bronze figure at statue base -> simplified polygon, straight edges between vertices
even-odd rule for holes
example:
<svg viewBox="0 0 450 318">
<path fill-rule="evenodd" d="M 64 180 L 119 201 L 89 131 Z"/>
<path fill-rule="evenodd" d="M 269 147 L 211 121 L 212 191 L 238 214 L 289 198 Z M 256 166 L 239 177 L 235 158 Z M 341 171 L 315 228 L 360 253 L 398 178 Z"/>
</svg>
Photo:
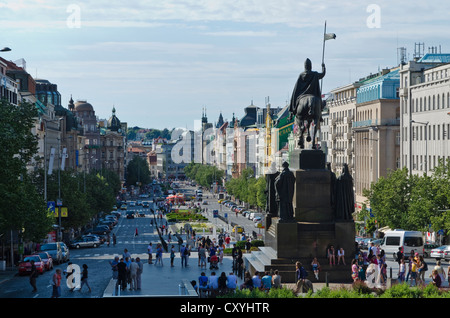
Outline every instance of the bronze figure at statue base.
<svg viewBox="0 0 450 318">
<path fill-rule="evenodd" d="M 341 176 L 337 179 L 335 174 L 325 166 L 325 155 L 322 151 L 313 149 L 299 149 L 291 152 L 290 161 L 293 165 L 283 169 L 290 169 L 293 175 L 290 180 L 294 182 L 294 190 L 292 202 L 293 217 L 286 219 L 280 205 L 278 211 L 267 211 L 265 234 L 265 247 L 260 248 L 260 251 L 245 255 L 246 267 L 252 271 L 264 271 L 277 269 L 285 283 L 296 283 L 295 264 L 299 260 L 308 272 L 308 277 L 312 282 L 323 281 L 338 283 L 351 282 L 351 262 L 355 255 L 355 225 L 351 215 L 355 205 L 349 207 L 346 199 L 342 199 L 342 194 L 347 192 L 353 197 L 353 190 L 352 183 L 341 181 Z M 318 280 L 314 275 L 311 264 L 315 257 L 320 264 L 321 268 Z M 344 251 L 346 265 L 337 265 L 337 252 L 342 247 Z M 327 254 L 332 245 L 335 251 L 335 264 L 331 266 Z M 280 179 L 283 173 L 279 173 L 276 178 L 275 183 Z M 271 179 L 266 176 L 266 181 Z M 340 211 L 335 211 L 338 206 Z M 341 211 L 345 208 L 349 211 Z"/>
</svg>

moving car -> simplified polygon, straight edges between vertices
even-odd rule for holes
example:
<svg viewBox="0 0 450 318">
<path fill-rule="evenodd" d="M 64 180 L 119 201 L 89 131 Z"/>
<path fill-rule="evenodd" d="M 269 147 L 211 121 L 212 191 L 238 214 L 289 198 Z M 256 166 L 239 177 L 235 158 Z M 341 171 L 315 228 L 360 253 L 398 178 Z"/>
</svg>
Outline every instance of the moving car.
<svg viewBox="0 0 450 318">
<path fill-rule="evenodd" d="M 22 275 L 31 273 L 31 261 L 33 260 L 36 267 L 37 272 L 41 274 L 45 271 L 45 265 L 39 255 L 28 255 L 24 257 L 23 261 L 20 262 L 18 267 L 19 275 Z"/>
<path fill-rule="evenodd" d="M 127 215 L 126 218 L 129 219 L 134 219 L 135 213 L 136 212 L 130 211 L 126 213 L 128 214 Z"/>
<path fill-rule="evenodd" d="M 431 250 L 430 256 L 431 258 L 435 258 L 437 260 L 443 259 L 446 260 L 450 260 L 450 245 L 443 245 Z"/>
<path fill-rule="evenodd" d="M 53 260 L 49 253 L 47 252 L 36 252 L 32 254 L 35 255 L 39 255 L 41 259 L 44 264 L 44 268 L 45 270 L 49 270 L 53 269 Z"/>
<path fill-rule="evenodd" d="M 97 247 L 101 245 L 101 242 L 99 238 L 92 236 L 83 236 L 71 242 L 70 246 L 78 249 L 84 247 Z"/>
</svg>

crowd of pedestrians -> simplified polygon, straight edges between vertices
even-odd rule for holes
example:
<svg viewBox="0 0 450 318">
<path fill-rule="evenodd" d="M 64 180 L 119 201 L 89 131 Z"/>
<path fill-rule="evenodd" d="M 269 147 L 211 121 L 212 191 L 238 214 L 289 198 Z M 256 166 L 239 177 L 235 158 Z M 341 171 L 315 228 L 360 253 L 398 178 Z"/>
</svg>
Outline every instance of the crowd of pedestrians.
<svg viewBox="0 0 450 318">
<path fill-rule="evenodd" d="M 122 256 L 123 257 L 115 256 L 114 260 L 110 261 L 110 264 L 112 272 L 112 278 L 116 280 L 116 288 L 120 288 L 122 291 L 126 290 L 128 285 L 129 290 L 141 290 L 142 282 L 141 278 L 143 271 L 144 267 L 140 257 L 133 258 L 128 250 L 124 249 Z"/>
<path fill-rule="evenodd" d="M 352 260 L 351 273 L 354 282 L 361 281 L 365 281 L 368 277 L 367 269 L 370 265 L 376 266 L 378 277 L 375 277 L 383 287 L 386 285 L 387 277 L 387 270 L 386 257 L 384 251 L 377 245 L 372 242 L 369 247 L 367 253 L 360 251 L 357 252 L 356 258 Z M 410 255 L 404 255 L 400 247 L 395 258 L 398 265 L 397 274 L 397 280 L 400 284 L 405 282 L 412 286 L 426 286 L 426 274 L 429 269 L 427 261 L 419 253 L 412 251 Z M 450 265 L 447 269 L 447 273 L 438 259 L 427 278 L 431 278 L 430 284 L 432 284 L 439 288 L 443 286 L 445 281 L 448 281 L 448 286 L 450 286 Z"/>
</svg>

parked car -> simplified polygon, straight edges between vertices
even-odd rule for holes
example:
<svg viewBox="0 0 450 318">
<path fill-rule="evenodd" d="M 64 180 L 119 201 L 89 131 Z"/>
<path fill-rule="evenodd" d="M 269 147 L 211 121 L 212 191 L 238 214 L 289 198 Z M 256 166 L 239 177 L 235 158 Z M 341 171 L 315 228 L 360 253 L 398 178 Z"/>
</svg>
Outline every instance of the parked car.
<svg viewBox="0 0 450 318">
<path fill-rule="evenodd" d="M 31 273 L 31 269 L 32 265 L 31 266 L 31 261 L 34 261 L 34 264 L 36 267 L 37 272 L 41 274 L 45 271 L 45 265 L 39 255 L 28 255 L 24 257 L 23 261 L 20 262 L 18 267 L 19 275 L 22 275 Z"/>
<path fill-rule="evenodd" d="M 70 243 L 70 246 L 77 249 L 87 247 L 97 247 L 101 245 L 100 239 L 92 236 L 84 236 L 77 239 L 76 239 Z"/>
<path fill-rule="evenodd" d="M 61 242 L 61 246 L 63 259 L 62 262 L 66 262 L 70 260 L 70 253 L 69 249 L 65 243 Z"/>
<path fill-rule="evenodd" d="M 90 228 L 84 231 L 84 234 L 92 234 L 105 235 L 110 232 L 110 229 L 108 227 L 100 226 L 96 226 L 98 227 Z"/>
<path fill-rule="evenodd" d="M 97 224 L 97 226 L 106 226 L 111 230 L 114 226 L 114 222 L 116 221 L 107 220 L 104 219 L 100 220 Z"/>
<path fill-rule="evenodd" d="M 430 257 L 431 253 L 432 250 L 439 247 L 440 246 L 436 244 L 426 243 L 424 246 L 424 257 L 426 258 Z"/>
<path fill-rule="evenodd" d="M 49 270 L 53 269 L 53 260 L 49 253 L 47 252 L 36 252 L 32 254 L 35 255 L 39 255 L 41 259 L 44 264 L 44 268 L 45 270 Z"/>
<path fill-rule="evenodd" d="M 109 214 L 105 216 L 104 219 L 111 220 L 117 222 L 118 220 L 116 215 L 112 214 Z"/>
<path fill-rule="evenodd" d="M 364 238 L 360 241 L 360 245 L 359 243 L 361 249 L 368 249 L 369 241 L 373 240 L 370 238 Z"/>
<path fill-rule="evenodd" d="M 256 222 L 261 222 L 262 221 L 262 217 L 260 216 L 256 216 L 253 218 L 253 222 L 258 223 Z"/>
<path fill-rule="evenodd" d="M 118 220 L 120 218 L 121 214 L 121 212 L 119 211 L 113 211 L 112 210 L 111 215 L 114 215 Z"/>
<path fill-rule="evenodd" d="M 42 252 L 48 252 L 49 254 L 52 258 L 54 263 L 59 264 L 63 262 L 63 254 L 61 242 L 54 242 L 52 243 L 48 243 L 41 245 L 39 251 Z"/>
<path fill-rule="evenodd" d="M 106 240 L 106 235 L 90 234 L 85 234 L 87 235 L 82 235 L 81 238 L 88 237 L 90 237 L 100 241 L 100 244 L 103 244 Z"/>
<path fill-rule="evenodd" d="M 386 257 L 391 257 L 395 259 L 400 248 L 404 255 L 409 255 L 416 252 L 423 256 L 424 245 L 424 241 L 422 232 L 418 231 L 407 231 L 399 229 L 397 229 L 390 231 L 386 231 L 382 240 L 380 246 L 385 252 Z"/>
<path fill-rule="evenodd" d="M 432 249 L 430 254 L 431 258 L 435 258 L 437 260 L 443 259 L 446 260 L 450 260 L 450 245 L 443 245 L 433 249 Z"/>
</svg>

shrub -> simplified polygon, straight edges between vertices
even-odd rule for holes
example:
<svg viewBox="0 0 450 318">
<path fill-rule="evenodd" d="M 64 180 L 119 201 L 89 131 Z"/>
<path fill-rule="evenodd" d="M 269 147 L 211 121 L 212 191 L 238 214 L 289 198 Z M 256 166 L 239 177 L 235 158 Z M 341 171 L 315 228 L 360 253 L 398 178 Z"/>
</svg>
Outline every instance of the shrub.
<svg viewBox="0 0 450 318">
<path fill-rule="evenodd" d="M 237 289 L 234 291 L 236 292 L 228 293 L 217 298 L 297 298 L 297 297 L 292 290 L 285 288 L 271 288 L 268 292 L 257 289 L 249 290 L 251 289 L 245 289 L 241 290 Z"/>
</svg>

